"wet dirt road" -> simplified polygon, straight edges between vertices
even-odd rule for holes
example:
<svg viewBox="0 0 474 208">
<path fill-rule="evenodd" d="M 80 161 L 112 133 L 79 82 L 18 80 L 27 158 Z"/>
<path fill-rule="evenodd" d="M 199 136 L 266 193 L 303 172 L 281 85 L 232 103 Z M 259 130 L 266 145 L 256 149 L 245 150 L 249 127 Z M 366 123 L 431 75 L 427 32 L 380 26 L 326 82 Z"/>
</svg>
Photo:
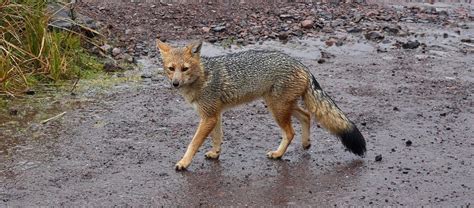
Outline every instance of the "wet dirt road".
<svg viewBox="0 0 474 208">
<path fill-rule="evenodd" d="M 103 95 L 92 96 L 90 100 L 74 106 L 61 119 L 19 131 L 12 136 L 18 139 L 15 144 L 2 144 L 0 178 L 0 206 L 49 206 L 53 205 L 92 206 L 135 206 L 139 205 L 221 206 L 302 205 L 325 206 L 369 205 L 384 206 L 472 206 L 472 195 L 474 186 L 473 161 L 474 147 L 473 116 L 474 60 L 471 54 L 464 54 L 447 46 L 439 47 L 429 46 L 426 51 L 397 49 L 378 54 L 375 45 L 357 41 L 338 47 L 325 47 L 324 42 L 307 39 L 288 43 L 268 42 L 247 47 L 281 50 L 299 59 L 309 67 L 322 86 L 357 125 L 367 140 L 368 150 L 366 158 L 360 158 L 344 150 L 340 142 L 324 130 L 312 125 L 312 148 L 303 151 L 300 139 L 299 125 L 295 120 L 296 137 L 282 160 L 268 160 L 264 153 L 277 147 L 280 135 L 278 128 L 260 100 L 224 113 L 224 140 L 222 153 L 218 161 L 204 160 L 204 152 L 211 147 L 207 140 L 186 172 L 175 172 L 174 165 L 181 157 L 197 126 L 198 116 L 156 71 L 158 67 L 153 59 L 141 60 L 141 73 L 153 75 L 137 83 L 123 83 L 111 88 Z M 206 43 L 202 53 L 210 56 L 228 52 Z M 333 55 L 322 64 L 317 63 L 321 55 L 321 50 Z M 383 159 L 378 162 L 373 159 L 381 154 Z"/>
</svg>

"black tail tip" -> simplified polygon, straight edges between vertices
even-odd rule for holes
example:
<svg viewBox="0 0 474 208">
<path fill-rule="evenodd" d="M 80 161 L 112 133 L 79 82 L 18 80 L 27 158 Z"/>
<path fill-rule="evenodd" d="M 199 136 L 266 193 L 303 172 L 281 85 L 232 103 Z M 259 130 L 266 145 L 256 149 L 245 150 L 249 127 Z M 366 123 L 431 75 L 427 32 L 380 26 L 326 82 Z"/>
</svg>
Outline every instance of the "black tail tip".
<svg viewBox="0 0 474 208">
<path fill-rule="evenodd" d="M 352 125 L 352 128 L 342 133 L 338 134 L 344 146 L 350 151 L 355 154 L 363 157 L 366 151 L 366 142 L 364 138 L 358 129 L 355 125 Z"/>
</svg>

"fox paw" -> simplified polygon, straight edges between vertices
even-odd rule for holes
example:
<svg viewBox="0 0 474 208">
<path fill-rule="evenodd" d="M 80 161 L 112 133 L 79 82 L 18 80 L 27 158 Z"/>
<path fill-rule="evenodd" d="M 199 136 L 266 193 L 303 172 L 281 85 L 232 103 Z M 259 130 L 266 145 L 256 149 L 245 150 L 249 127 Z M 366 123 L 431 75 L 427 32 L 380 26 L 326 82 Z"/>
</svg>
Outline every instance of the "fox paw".
<svg viewBox="0 0 474 208">
<path fill-rule="evenodd" d="M 186 164 L 182 161 L 179 161 L 175 166 L 176 171 L 182 171 L 186 170 L 186 169 L 189 165 L 190 164 Z"/>
<path fill-rule="evenodd" d="M 276 151 L 271 151 L 267 153 L 267 157 L 270 159 L 281 159 L 281 158 L 283 154 L 281 154 Z"/>
<path fill-rule="evenodd" d="M 308 149 L 311 147 L 311 143 L 303 143 L 303 149 L 307 150 Z"/>
<path fill-rule="evenodd" d="M 213 150 L 209 151 L 206 153 L 205 154 L 205 158 L 208 159 L 218 159 L 219 157 L 219 153 L 215 151 L 211 151 Z"/>
</svg>

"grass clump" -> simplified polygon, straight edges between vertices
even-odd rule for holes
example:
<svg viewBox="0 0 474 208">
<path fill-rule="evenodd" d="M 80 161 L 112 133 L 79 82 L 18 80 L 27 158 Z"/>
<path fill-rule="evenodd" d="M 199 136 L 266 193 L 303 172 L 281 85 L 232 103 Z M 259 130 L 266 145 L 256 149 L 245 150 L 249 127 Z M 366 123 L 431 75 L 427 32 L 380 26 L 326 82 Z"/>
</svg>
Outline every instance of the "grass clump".
<svg viewBox="0 0 474 208">
<path fill-rule="evenodd" d="M 14 96 L 19 93 L 40 82 L 53 82 L 66 79 L 76 78 L 84 74 L 90 74 L 98 71 L 101 67 L 100 62 L 87 53 L 81 45 L 82 40 L 82 36 L 72 31 L 48 30 L 48 23 L 51 16 L 46 12 L 47 0 L 0 0 L 0 95 L 7 95 Z"/>
</svg>

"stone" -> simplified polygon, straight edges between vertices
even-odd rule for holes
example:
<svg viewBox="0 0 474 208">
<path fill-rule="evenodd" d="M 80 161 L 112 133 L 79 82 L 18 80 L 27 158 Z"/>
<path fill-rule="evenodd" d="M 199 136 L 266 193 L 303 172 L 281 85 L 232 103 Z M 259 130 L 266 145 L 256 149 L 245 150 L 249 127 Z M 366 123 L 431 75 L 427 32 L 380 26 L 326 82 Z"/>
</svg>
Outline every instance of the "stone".
<svg viewBox="0 0 474 208">
<path fill-rule="evenodd" d="M 106 72 L 111 72 L 124 71 L 124 68 L 118 65 L 115 61 L 111 60 L 107 61 L 106 61 L 103 67 L 103 70 Z"/>
<path fill-rule="evenodd" d="M 216 26 L 211 29 L 215 32 L 222 32 L 226 30 L 226 27 L 222 25 L 223 26 Z"/>
<path fill-rule="evenodd" d="M 364 35 L 366 39 L 374 41 L 379 41 L 384 39 L 384 35 L 381 32 L 377 31 L 371 31 L 369 32 Z"/>
<path fill-rule="evenodd" d="M 113 56 L 117 56 L 118 55 L 122 52 L 120 48 L 113 48 L 112 50 L 112 54 Z"/>
<path fill-rule="evenodd" d="M 346 31 L 349 33 L 358 33 L 362 32 L 362 29 L 357 27 L 351 27 L 353 28 L 348 28 Z"/>
<path fill-rule="evenodd" d="M 281 14 L 279 17 L 282 19 L 288 19 L 293 18 L 293 16 L 289 14 Z"/>
<path fill-rule="evenodd" d="M 106 44 L 100 47 L 100 49 L 106 53 L 111 53 L 113 48 L 111 45 Z"/>
<path fill-rule="evenodd" d="M 417 48 L 421 45 L 419 41 L 417 40 L 414 41 L 410 40 L 407 42 L 402 44 L 402 48 L 407 49 L 415 49 Z"/>
<path fill-rule="evenodd" d="M 325 41 L 325 44 L 329 47 L 334 45 L 337 41 L 337 40 L 333 38 L 329 38 L 329 39 Z"/>
<path fill-rule="evenodd" d="M 129 64 L 135 63 L 135 58 L 129 54 L 124 54 L 122 57 L 122 59 L 127 63 L 131 63 Z"/>
<path fill-rule="evenodd" d="M 301 27 L 305 29 L 309 29 L 313 28 L 314 21 L 310 20 L 305 20 L 301 22 Z"/>
<path fill-rule="evenodd" d="M 281 40 L 287 40 L 289 36 L 288 32 L 281 32 L 278 34 L 278 38 Z"/>
<path fill-rule="evenodd" d="M 212 28 L 206 27 L 202 27 L 201 30 L 205 33 L 209 33 L 211 29 Z"/>
<path fill-rule="evenodd" d="M 378 162 L 382 161 L 382 155 L 380 154 L 375 157 L 375 161 Z"/>
</svg>

